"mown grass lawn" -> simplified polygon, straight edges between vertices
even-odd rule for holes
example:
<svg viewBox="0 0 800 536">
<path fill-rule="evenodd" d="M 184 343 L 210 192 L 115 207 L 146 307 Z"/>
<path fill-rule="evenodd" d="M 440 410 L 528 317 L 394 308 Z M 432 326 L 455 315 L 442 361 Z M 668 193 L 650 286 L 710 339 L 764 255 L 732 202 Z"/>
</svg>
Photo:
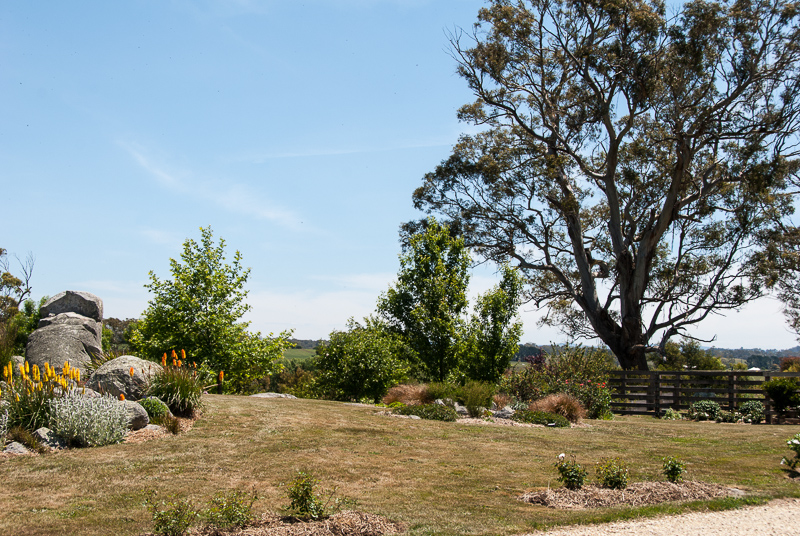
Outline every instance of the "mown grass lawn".
<svg viewBox="0 0 800 536">
<path fill-rule="evenodd" d="M 357 499 L 359 510 L 382 515 L 407 524 L 412 534 L 516 534 L 549 524 L 596 522 L 638 515 L 710 506 L 702 504 L 660 508 L 561 511 L 525 504 L 515 500 L 522 492 L 536 487 L 559 486 L 552 463 L 561 451 L 572 454 L 589 466 L 604 456 L 620 456 L 630 464 L 633 480 L 661 479 L 661 457 L 675 455 L 688 462 L 688 478 L 736 486 L 761 497 L 800 496 L 800 484 L 785 478 L 778 461 L 788 452 L 784 441 L 799 430 L 797 426 L 758 426 L 666 421 L 638 417 L 618 418 L 613 421 L 586 421 L 587 427 L 564 429 L 487 426 L 402 419 L 380 415 L 381 408 L 311 400 L 294 400 L 207 395 L 205 413 L 189 433 L 140 443 L 59 452 L 41 456 L 0 459 L 0 534 L 31 535 L 137 535 L 152 529 L 151 517 L 142 504 L 147 489 L 191 498 L 200 507 L 216 492 L 235 488 L 258 491 L 257 511 L 276 510 L 287 503 L 281 483 L 290 481 L 298 469 L 311 469 L 328 489 L 337 488 L 337 495 Z"/>
</svg>

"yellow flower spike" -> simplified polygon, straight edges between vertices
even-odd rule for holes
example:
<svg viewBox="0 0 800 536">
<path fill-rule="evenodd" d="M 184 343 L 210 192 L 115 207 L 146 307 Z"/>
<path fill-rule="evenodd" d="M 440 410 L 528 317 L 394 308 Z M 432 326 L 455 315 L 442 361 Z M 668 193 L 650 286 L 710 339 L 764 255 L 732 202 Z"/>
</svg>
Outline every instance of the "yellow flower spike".
<svg viewBox="0 0 800 536">
<path fill-rule="evenodd" d="M 124 394 L 120 394 L 119 396 L 119 400 L 122 401 L 126 400 L 125 399 L 125 395 Z"/>
<path fill-rule="evenodd" d="M 173 359 L 177 359 L 177 355 L 174 349 L 171 352 L 171 356 Z"/>
<path fill-rule="evenodd" d="M 25 368 L 25 372 L 29 374 L 30 372 L 30 366 L 28 361 L 26 361 L 24 362 Z"/>
<path fill-rule="evenodd" d="M 186 357 L 186 354 L 184 349 L 182 349 L 181 352 L 181 361 L 185 361 Z"/>
<path fill-rule="evenodd" d="M 182 361 L 180 360 L 178 360 L 177 365 L 178 367 L 182 367 Z"/>
<path fill-rule="evenodd" d="M 16 394 L 15 395 L 16 402 L 19 402 L 20 401 L 19 396 L 20 395 Z"/>
<path fill-rule="evenodd" d="M 173 358 L 172 361 L 172 365 L 173 367 L 177 366 L 177 362 L 175 358 Z"/>
<path fill-rule="evenodd" d="M 25 374 L 25 370 L 23 365 L 21 364 L 19 364 L 19 366 L 20 374 L 24 376 Z"/>
<path fill-rule="evenodd" d="M 134 377 L 134 372 L 135 374 L 134 367 L 130 367 L 129 372 L 131 377 Z"/>
<path fill-rule="evenodd" d="M 166 368 L 167 356 L 166 352 L 165 352 L 162 358 L 162 366 Z"/>
<path fill-rule="evenodd" d="M 79 382 L 81 377 L 80 369 L 77 369 L 76 372 L 76 381 Z"/>
</svg>

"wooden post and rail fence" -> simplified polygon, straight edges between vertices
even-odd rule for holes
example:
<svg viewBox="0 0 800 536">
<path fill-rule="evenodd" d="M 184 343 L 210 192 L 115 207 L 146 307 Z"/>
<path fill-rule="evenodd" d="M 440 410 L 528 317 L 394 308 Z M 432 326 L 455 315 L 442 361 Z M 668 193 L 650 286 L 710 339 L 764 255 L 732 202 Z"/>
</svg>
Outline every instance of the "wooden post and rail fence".
<svg viewBox="0 0 800 536">
<path fill-rule="evenodd" d="M 791 377 L 800 378 L 799 372 L 751 371 L 628 371 L 616 370 L 609 372 L 609 386 L 612 393 L 611 412 L 618 414 L 646 415 L 659 416 L 668 408 L 680 411 L 689 409 L 692 403 L 702 400 L 712 400 L 720 404 L 722 409 L 733 411 L 746 401 L 759 400 L 764 404 L 766 410 L 765 415 L 767 422 L 772 422 L 777 414 L 761 387 L 763 382 L 780 377 Z"/>
</svg>

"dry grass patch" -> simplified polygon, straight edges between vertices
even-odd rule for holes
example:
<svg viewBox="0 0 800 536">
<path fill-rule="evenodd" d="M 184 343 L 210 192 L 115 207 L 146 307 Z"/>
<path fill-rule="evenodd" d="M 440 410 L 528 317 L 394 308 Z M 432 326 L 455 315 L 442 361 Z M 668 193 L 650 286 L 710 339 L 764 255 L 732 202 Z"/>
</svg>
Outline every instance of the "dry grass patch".
<svg viewBox="0 0 800 536">
<path fill-rule="evenodd" d="M 433 398 L 430 394 L 425 384 L 401 384 L 390 388 L 382 400 L 383 403 L 387 405 L 396 402 L 400 402 L 407 405 L 428 404 L 434 402 Z"/>
</svg>

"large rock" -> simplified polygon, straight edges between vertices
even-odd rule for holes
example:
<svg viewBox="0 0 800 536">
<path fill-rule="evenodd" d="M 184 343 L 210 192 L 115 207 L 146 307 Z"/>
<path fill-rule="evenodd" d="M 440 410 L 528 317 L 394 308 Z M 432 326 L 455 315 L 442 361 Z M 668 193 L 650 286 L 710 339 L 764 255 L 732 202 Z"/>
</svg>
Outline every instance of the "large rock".
<svg viewBox="0 0 800 536">
<path fill-rule="evenodd" d="M 117 399 L 121 393 L 129 400 L 138 400 L 143 397 L 148 386 L 150 378 L 162 370 L 161 364 L 127 355 L 116 358 L 105 363 L 96 370 L 86 383 L 86 387 L 102 393 L 112 395 Z M 130 373 L 131 368 L 135 369 L 132 377 Z"/>
<path fill-rule="evenodd" d="M 37 329 L 46 327 L 52 325 L 70 325 L 81 326 L 93 333 L 98 346 L 102 348 L 102 323 L 76 313 L 68 312 L 41 318 L 37 326 Z"/>
<path fill-rule="evenodd" d="M 90 318 L 98 322 L 102 321 L 103 317 L 103 304 L 100 298 L 88 292 L 76 291 L 66 291 L 55 295 L 46 302 L 41 308 L 41 316 L 46 317 L 52 315 L 57 315 L 63 313 L 76 313 L 82 316 Z"/>
<path fill-rule="evenodd" d="M 124 405 L 128 415 L 128 428 L 131 430 L 138 430 L 146 427 L 149 423 L 149 417 L 146 411 L 138 402 L 127 400 L 119 403 L 125 404 Z"/>
<path fill-rule="evenodd" d="M 36 364 L 42 371 L 46 361 L 57 370 L 61 370 L 65 361 L 69 361 L 71 367 L 75 367 L 81 370 L 82 377 L 86 375 L 86 366 L 91 360 L 92 355 L 103 355 L 101 343 L 97 335 L 97 322 L 91 318 L 60 314 L 48 319 L 42 327 L 35 330 L 29 337 L 26 349 L 26 359 L 31 365 Z M 85 320 L 79 322 L 81 318 Z"/>
</svg>

